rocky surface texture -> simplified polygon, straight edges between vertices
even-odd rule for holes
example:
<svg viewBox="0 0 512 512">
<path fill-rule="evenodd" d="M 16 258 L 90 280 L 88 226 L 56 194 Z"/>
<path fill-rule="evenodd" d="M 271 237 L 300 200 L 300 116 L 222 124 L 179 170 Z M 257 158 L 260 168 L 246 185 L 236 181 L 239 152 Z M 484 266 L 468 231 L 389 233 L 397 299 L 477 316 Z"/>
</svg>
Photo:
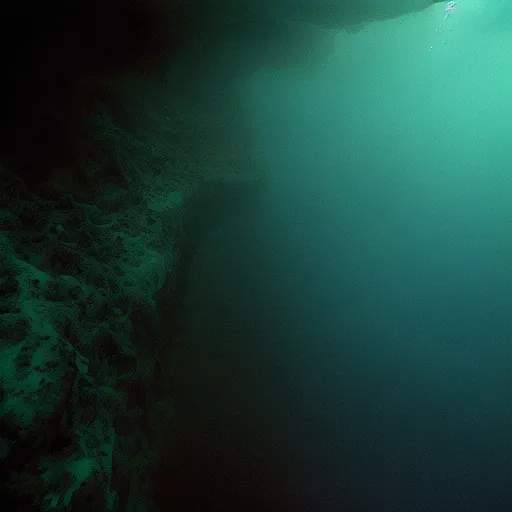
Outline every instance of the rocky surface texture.
<svg viewBox="0 0 512 512">
<path fill-rule="evenodd" d="M 184 151 L 184 138 L 204 138 L 209 127 L 190 113 L 183 117 L 147 101 L 142 110 L 149 121 L 145 130 L 132 131 L 118 127 L 108 108 L 100 105 L 88 119 L 86 144 L 74 169 L 59 168 L 34 192 L 24 174 L 18 174 L 5 164 L 0 170 L 0 470 L 3 511 L 74 510 L 151 510 L 147 487 L 152 472 L 160 460 L 163 443 L 172 421 L 172 403 L 163 365 L 167 349 L 176 341 L 188 273 L 195 245 L 206 232 L 235 206 L 257 196 L 261 190 L 261 177 L 240 163 L 234 150 L 216 152 L 217 161 L 202 143 Z"/>
<path fill-rule="evenodd" d="M 82 511 L 151 511 L 150 474 L 158 467 L 173 419 L 171 383 L 166 374 L 168 351 L 178 339 L 187 278 L 196 244 L 234 206 L 259 195 L 261 179 L 244 159 L 244 148 L 234 145 L 236 137 L 216 138 L 222 123 L 178 94 L 179 87 L 169 88 L 184 73 L 169 74 L 168 64 L 196 38 L 197 12 L 185 9 L 183 2 L 167 0 L 77 0 L 14 5 L 0 32 L 3 78 L 2 113 L 0 125 L 0 509 L 10 512 L 65 510 Z M 180 82 L 182 92 L 191 87 Z"/>
</svg>

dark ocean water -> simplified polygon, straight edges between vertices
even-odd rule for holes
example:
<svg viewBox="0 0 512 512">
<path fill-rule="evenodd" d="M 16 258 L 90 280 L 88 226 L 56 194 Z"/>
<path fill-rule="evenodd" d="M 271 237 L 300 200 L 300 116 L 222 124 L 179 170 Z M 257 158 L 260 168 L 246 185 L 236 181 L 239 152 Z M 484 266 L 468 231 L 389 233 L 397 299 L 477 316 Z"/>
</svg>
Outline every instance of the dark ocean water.
<svg viewBox="0 0 512 512">
<path fill-rule="evenodd" d="M 355 34 L 333 34 L 331 56 L 308 73 L 291 70 L 258 70 L 240 89 L 253 111 L 253 154 L 269 176 L 269 190 L 259 209 L 242 214 L 215 230 L 199 249 L 194 266 L 187 310 L 186 343 L 177 357 L 177 453 L 172 475 L 176 482 L 173 500 L 184 509 L 405 512 L 512 511 L 512 229 L 512 102 L 510 66 L 499 66 L 511 56 L 508 34 L 498 36 L 477 25 L 478 16 L 467 16 L 472 29 L 454 24 L 448 35 L 438 35 L 430 14 L 377 24 Z"/>
</svg>

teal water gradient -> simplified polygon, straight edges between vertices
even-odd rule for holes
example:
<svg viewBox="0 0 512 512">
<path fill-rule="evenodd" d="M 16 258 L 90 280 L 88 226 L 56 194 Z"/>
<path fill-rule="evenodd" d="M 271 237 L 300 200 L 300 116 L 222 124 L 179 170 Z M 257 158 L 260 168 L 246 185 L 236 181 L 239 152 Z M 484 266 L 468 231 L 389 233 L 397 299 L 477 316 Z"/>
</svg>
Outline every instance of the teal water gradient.
<svg viewBox="0 0 512 512">
<path fill-rule="evenodd" d="M 405 512 L 420 511 L 512 511 L 512 265 L 512 144 L 511 33 L 482 19 L 482 1 L 464 12 L 462 1 L 458 14 L 448 21 L 454 25 L 437 30 L 442 4 L 425 12 L 368 26 L 359 33 L 331 33 L 332 53 L 309 71 L 258 69 L 240 89 L 251 108 L 254 132 L 253 153 L 270 175 L 269 191 L 259 211 L 248 212 L 218 229 L 201 248 L 196 259 L 188 309 L 189 345 L 183 356 L 182 392 L 176 403 L 188 428 L 181 436 L 182 461 L 194 459 L 180 483 L 183 501 L 195 499 L 207 510 L 263 510 Z"/>
</svg>

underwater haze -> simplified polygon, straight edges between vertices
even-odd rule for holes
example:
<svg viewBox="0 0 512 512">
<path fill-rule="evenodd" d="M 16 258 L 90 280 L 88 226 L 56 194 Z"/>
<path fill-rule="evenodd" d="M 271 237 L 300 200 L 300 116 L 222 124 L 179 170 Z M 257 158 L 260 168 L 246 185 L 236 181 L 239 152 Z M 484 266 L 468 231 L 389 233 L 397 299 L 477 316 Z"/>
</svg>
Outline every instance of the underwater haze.
<svg viewBox="0 0 512 512">
<path fill-rule="evenodd" d="M 324 30 L 329 51 L 305 69 L 259 67 L 237 85 L 251 115 L 253 157 L 268 176 L 268 190 L 260 206 L 218 228 L 197 251 L 187 307 L 187 340 L 176 363 L 181 369 L 176 407 L 178 421 L 175 502 L 191 510 L 281 510 L 335 512 L 509 512 L 512 508 L 512 8 L 502 1 L 462 0 L 447 14 L 443 2 L 422 11 L 368 24 L 357 31 Z"/>
</svg>

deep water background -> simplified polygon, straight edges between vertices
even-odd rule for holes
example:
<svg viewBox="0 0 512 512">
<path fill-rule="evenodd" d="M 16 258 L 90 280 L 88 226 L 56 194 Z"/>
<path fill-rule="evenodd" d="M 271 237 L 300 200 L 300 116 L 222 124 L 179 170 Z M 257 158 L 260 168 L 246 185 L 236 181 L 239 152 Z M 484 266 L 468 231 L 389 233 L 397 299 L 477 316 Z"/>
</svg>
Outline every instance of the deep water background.
<svg viewBox="0 0 512 512">
<path fill-rule="evenodd" d="M 443 22 L 442 3 L 420 13 L 374 23 L 355 33 L 325 32 L 330 51 L 306 69 L 256 67 L 237 87 L 251 114 L 254 158 L 268 174 L 269 189 L 259 208 L 242 214 L 217 229 L 202 243 L 195 260 L 188 299 L 185 342 L 176 353 L 176 455 L 169 471 L 169 499 L 185 510 L 405 511 L 512 511 L 512 299 L 512 229 L 512 102 L 511 81 L 512 33 L 483 2 L 467 0 L 453 17 Z"/>
</svg>

